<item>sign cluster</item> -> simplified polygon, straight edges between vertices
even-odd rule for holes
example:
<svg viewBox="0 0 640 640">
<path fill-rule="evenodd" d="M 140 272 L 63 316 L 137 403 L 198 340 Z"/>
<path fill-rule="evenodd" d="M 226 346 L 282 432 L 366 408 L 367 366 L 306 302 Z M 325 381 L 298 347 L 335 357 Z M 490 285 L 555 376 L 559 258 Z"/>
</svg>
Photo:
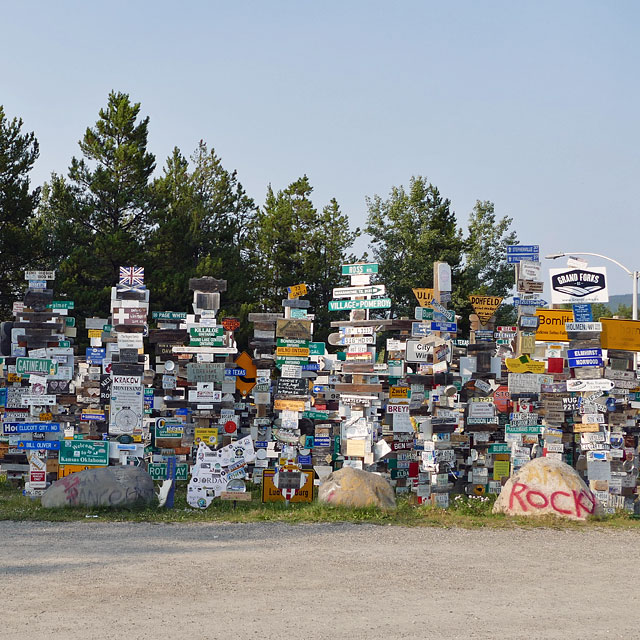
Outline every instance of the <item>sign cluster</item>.
<svg viewBox="0 0 640 640">
<path fill-rule="evenodd" d="M 378 264 L 349 264 L 341 268 L 345 282 L 335 289 L 327 308 L 336 314 L 327 341 L 314 340 L 314 317 L 305 283 L 288 286 L 280 312 L 247 314 L 246 325 L 220 311 L 227 282 L 207 276 L 190 280 L 193 302 L 190 311 L 149 311 L 150 297 L 141 267 L 121 267 L 119 282 L 112 288 L 109 316 L 87 319 L 81 337 L 75 325 L 73 301 L 53 299 L 53 272 L 30 270 L 24 300 L 14 304 L 14 321 L 2 325 L 3 346 L 0 362 L 1 469 L 9 475 L 25 478 L 25 493 L 39 496 L 51 481 L 86 468 L 113 465 L 142 465 L 155 480 L 187 480 L 187 503 L 194 508 L 206 508 L 215 500 L 250 500 L 247 481 L 260 485 L 262 501 L 310 502 L 314 497 L 314 487 L 334 469 L 346 466 L 383 473 L 399 493 L 412 495 L 415 501 L 447 508 L 451 492 L 478 495 L 499 493 L 506 479 L 533 457 L 547 456 L 568 462 L 580 472 L 605 509 L 632 508 L 639 468 L 637 449 L 640 391 L 634 356 L 640 349 L 640 322 L 593 317 L 590 302 L 606 299 L 606 271 L 583 264 L 551 272 L 551 299 L 568 305 L 566 309 L 546 309 L 537 245 L 510 247 L 507 260 L 514 265 L 518 318 L 501 325 L 496 320 L 504 299 L 480 293 L 471 296 L 470 336 L 459 336 L 460 317 L 451 307 L 451 271 L 446 263 L 435 263 L 433 283 L 416 283 L 414 319 L 389 317 L 393 303 L 379 277 Z M 251 332 L 247 351 L 239 353 L 235 334 Z M 89 345 L 80 352 L 78 338 Z"/>
</svg>

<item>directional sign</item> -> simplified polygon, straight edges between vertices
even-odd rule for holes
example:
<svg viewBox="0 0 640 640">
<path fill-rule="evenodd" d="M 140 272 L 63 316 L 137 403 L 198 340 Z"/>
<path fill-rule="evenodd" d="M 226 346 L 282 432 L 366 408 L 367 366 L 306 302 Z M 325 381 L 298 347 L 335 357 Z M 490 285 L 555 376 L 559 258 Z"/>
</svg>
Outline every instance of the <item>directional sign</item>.
<svg viewBox="0 0 640 640">
<path fill-rule="evenodd" d="M 535 262 L 539 261 L 539 245 L 507 245 L 507 263 L 518 263 L 522 260 L 531 261 Z"/>
<path fill-rule="evenodd" d="M 333 300 L 328 303 L 328 309 L 331 311 L 350 310 L 357 309 L 385 309 L 391 307 L 391 300 L 388 298 L 376 298 L 378 299 L 362 300 Z"/>
<path fill-rule="evenodd" d="M 249 392 L 253 389 L 256 384 L 257 368 L 254 364 L 253 360 L 249 354 L 243 351 L 238 357 L 235 362 L 238 368 L 242 368 L 247 372 L 243 375 L 236 376 L 236 389 L 240 392 L 243 397 L 247 396 Z"/>
<path fill-rule="evenodd" d="M 515 295 L 513 298 L 513 304 L 515 307 L 524 306 L 530 306 L 538 308 L 547 306 L 548 302 L 544 300 L 539 298 L 531 299 L 524 299 Z"/>
<path fill-rule="evenodd" d="M 378 273 L 378 264 L 372 263 L 368 263 L 366 264 L 358 264 L 342 265 L 342 275 L 375 274 L 373 273 Z"/>
<path fill-rule="evenodd" d="M 371 286 L 355 287 L 333 288 L 333 298 L 343 298 L 363 296 L 375 296 L 384 295 L 386 291 L 385 285 L 369 285 Z"/>
</svg>

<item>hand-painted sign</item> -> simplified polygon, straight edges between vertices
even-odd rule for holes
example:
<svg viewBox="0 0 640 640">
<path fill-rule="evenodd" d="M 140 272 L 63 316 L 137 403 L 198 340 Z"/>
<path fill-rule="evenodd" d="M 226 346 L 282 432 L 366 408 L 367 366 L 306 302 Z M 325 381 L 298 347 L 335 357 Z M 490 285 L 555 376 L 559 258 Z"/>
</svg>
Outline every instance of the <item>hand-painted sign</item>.
<svg viewBox="0 0 640 640">
<path fill-rule="evenodd" d="M 376 299 L 364 300 L 333 300 L 328 302 L 328 309 L 331 311 L 350 310 L 357 309 L 385 309 L 391 307 L 391 300 L 388 298 L 374 298 Z"/>
<path fill-rule="evenodd" d="M 372 263 L 366 264 L 356 264 L 342 265 L 342 275 L 375 274 L 373 273 L 378 273 L 378 264 Z"/>
<path fill-rule="evenodd" d="M 493 316 L 501 304 L 503 299 L 502 297 L 475 295 L 471 295 L 469 298 L 474 310 L 482 325 L 486 325 Z"/>
<path fill-rule="evenodd" d="M 606 274 L 606 267 L 595 267 L 588 269 L 550 269 L 551 289 L 551 300 L 553 304 L 564 304 L 600 302 L 606 303 L 609 299 Z"/>
</svg>

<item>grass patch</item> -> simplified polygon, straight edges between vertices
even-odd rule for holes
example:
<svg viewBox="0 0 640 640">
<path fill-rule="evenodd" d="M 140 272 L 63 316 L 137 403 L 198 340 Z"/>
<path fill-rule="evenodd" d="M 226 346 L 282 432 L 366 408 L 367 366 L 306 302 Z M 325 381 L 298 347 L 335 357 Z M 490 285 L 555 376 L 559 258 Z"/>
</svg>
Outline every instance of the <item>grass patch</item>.
<svg viewBox="0 0 640 640">
<path fill-rule="evenodd" d="M 233 503 L 216 499 L 207 510 L 191 509 L 186 502 L 186 483 L 178 483 L 174 509 L 160 508 L 156 505 L 130 508 L 97 508 L 71 507 L 60 509 L 44 509 L 38 500 L 22 496 L 19 489 L 6 484 L 0 486 L 0 520 L 62 522 L 69 521 L 150 522 L 154 523 L 245 522 L 284 522 L 293 524 L 350 522 L 413 527 L 426 527 L 495 528 L 499 529 L 518 528 L 591 529 L 595 527 L 611 529 L 640 529 L 640 520 L 625 512 L 591 519 L 589 522 L 573 522 L 552 516 L 533 518 L 520 517 L 516 518 L 490 513 L 495 497 L 480 498 L 464 496 L 452 496 L 450 508 L 445 510 L 426 505 L 416 505 L 401 496 L 396 510 L 386 511 L 373 507 L 356 509 L 332 506 L 317 502 L 307 504 L 261 503 L 259 488 L 253 487 L 253 502 L 238 502 L 234 509 Z"/>
</svg>

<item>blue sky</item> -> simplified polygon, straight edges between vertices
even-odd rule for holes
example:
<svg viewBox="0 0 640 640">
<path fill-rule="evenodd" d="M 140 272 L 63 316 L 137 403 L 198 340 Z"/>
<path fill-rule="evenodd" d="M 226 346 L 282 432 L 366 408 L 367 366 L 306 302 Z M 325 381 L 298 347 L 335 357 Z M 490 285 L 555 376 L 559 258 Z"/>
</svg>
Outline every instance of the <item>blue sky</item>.
<svg viewBox="0 0 640 640">
<path fill-rule="evenodd" d="M 569 250 L 598 251 L 640 270 L 636 235 L 640 213 L 640 130 L 639 123 L 640 3 L 620 1 L 576 2 L 389 1 L 131 2 L 4 2 L 0 27 L 0 101 L 9 116 L 19 115 L 41 141 L 41 155 L 32 178 L 39 184 L 53 171 L 64 173 L 86 127 L 93 124 L 111 89 L 128 92 L 150 118 L 150 146 L 161 166 L 174 145 L 188 155 L 202 138 L 217 150 L 227 168 L 236 169 L 249 194 L 262 203 L 268 182 L 281 189 L 305 172 L 313 183 L 317 207 L 335 196 L 355 227 L 366 220 L 365 195 L 386 194 L 392 185 L 407 184 L 412 174 L 426 175 L 450 201 L 463 224 L 477 199 L 494 201 L 498 215 L 512 215 L 521 243 L 541 245 L 541 253 Z M 631 279 L 611 265 L 611 293 L 629 293 Z"/>
</svg>

